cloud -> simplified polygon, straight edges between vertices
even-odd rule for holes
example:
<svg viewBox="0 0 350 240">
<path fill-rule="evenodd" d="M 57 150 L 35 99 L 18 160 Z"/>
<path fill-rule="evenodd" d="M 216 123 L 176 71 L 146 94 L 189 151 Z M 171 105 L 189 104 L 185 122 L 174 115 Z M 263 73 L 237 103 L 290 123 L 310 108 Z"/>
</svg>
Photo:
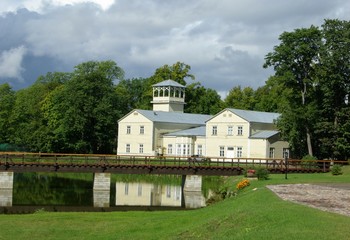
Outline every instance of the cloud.
<svg viewBox="0 0 350 240">
<path fill-rule="evenodd" d="M 23 81 L 22 76 L 23 69 L 21 65 L 25 54 L 26 54 L 27 50 L 24 46 L 18 46 L 20 47 L 9 49 L 11 50 L 1 52 L 0 55 L 0 78 L 12 78 L 16 79 L 20 81 Z"/>
<path fill-rule="evenodd" d="M 156 68 L 179 61 L 189 64 L 192 68 L 192 72 L 203 85 L 224 93 L 236 85 L 256 87 L 262 86 L 272 72 L 272 69 L 263 69 L 264 56 L 278 44 L 278 36 L 284 31 L 292 31 L 297 28 L 306 27 L 313 25 L 320 26 L 325 18 L 347 19 L 350 14 L 350 2 L 343 0 L 327 0 L 309 1 L 299 0 L 289 1 L 267 0 L 248 0 L 244 1 L 224 0 L 219 1 L 209 0 L 182 0 L 174 1 L 152 0 L 131 0 L 127 1 L 115 0 L 102 1 L 66 0 L 5 0 L 0 2 L 0 9 L 15 9 L 15 12 L 7 13 L 0 17 L 0 52 L 4 53 L 25 45 L 26 56 L 20 66 L 24 69 L 21 73 L 24 81 L 29 85 L 41 74 L 45 74 L 49 71 L 71 71 L 75 65 L 91 60 L 114 60 L 125 70 L 127 78 L 152 76 Z M 27 8 L 19 10 L 20 6 Z"/>
</svg>

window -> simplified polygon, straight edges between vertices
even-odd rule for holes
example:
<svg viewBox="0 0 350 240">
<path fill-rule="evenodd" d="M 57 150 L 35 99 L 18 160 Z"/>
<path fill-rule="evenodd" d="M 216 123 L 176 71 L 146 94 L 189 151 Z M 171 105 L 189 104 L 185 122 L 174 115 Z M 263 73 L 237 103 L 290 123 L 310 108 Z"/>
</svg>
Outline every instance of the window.
<svg viewBox="0 0 350 240">
<path fill-rule="evenodd" d="M 269 158 L 275 158 L 275 148 L 270 148 L 269 151 Z"/>
<path fill-rule="evenodd" d="M 222 157 L 226 156 L 225 155 L 225 153 L 224 146 L 220 146 L 219 152 L 219 156 Z"/>
<path fill-rule="evenodd" d="M 170 154 L 174 153 L 173 152 L 173 148 L 172 144 L 168 144 L 168 149 L 167 153 Z"/>
<path fill-rule="evenodd" d="M 233 135 L 233 126 L 228 126 L 227 136 L 228 135 Z"/>
<path fill-rule="evenodd" d="M 241 136 L 242 134 L 243 136 L 243 126 L 238 126 L 237 133 L 237 135 Z"/>
<path fill-rule="evenodd" d="M 126 153 L 130 153 L 130 144 L 126 144 Z"/>
<path fill-rule="evenodd" d="M 171 198 L 171 187 L 172 186 L 168 185 L 166 187 L 166 196 L 167 198 Z"/>
<path fill-rule="evenodd" d="M 128 195 L 129 189 L 129 184 L 127 183 L 125 183 L 125 195 Z"/>
<path fill-rule="evenodd" d="M 283 158 L 289 158 L 289 148 L 283 148 Z"/>
<path fill-rule="evenodd" d="M 131 134 L 131 126 L 127 126 L 126 134 Z"/>
<path fill-rule="evenodd" d="M 212 126 L 212 135 L 217 135 L 217 126 Z"/>
<path fill-rule="evenodd" d="M 187 144 L 187 155 L 191 155 L 191 149 L 190 144 Z"/>
<path fill-rule="evenodd" d="M 197 148 L 197 154 L 198 156 L 202 156 L 203 154 L 203 149 L 202 145 L 198 145 Z"/>
<path fill-rule="evenodd" d="M 142 196 L 142 185 L 140 182 L 138 185 L 138 196 Z"/>
<path fill-rule="evenodd" d="M 186 155 L 186 144 L 183 144 L 183 150 L 182 148 L 183 152 L 183 155 Z"/>
<path fill-rule="evenodd" d="M 242 147 L 237 147 L 237 152 L 236 156 L 239 158 L 242 157 Z"/>
<path fill-rule="evenodd" d="M 139 144 L 139 153 L 143 153 L 144 151 L 144 145 L 143 144 Z"/>
<path fill-rule="evenodd" d="M 180 156 L 181 154 L 181 144 L 177 144 L 177 155 Z"/>
<path fill-rule="evenodd" d="M 144 126 L 140 126 L 140 134 L 144 134 Z"/>
</svg>

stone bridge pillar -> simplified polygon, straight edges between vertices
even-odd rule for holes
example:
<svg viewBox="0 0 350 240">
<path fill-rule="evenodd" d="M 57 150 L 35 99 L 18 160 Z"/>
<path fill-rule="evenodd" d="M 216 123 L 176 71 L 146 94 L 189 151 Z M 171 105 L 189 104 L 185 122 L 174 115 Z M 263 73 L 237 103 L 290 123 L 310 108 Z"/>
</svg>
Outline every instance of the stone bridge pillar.
<svg viewBox="0 0 350 240">
<path fill-rule="evenodd" d="M 110 194 L 111 174 L 109 173 L 94 173 L 93 195 L 93 201 L 94 207 L 109 207 L 110 205 Z"/>
<path fill-rule="evenodd" d="M 12 206 L 13 194 L 13 185 L 14 173 L 12 172 L 0 172 L 0 206 L 4 207 L 8 207 Z"/>
<path fill-rule="evenodd" d="M 191 208 L 196 208 L 205 206 L 205 200 L 201 193 L 202 183 L 202 176 L 198 175 L 183 175 L 182 178 L 182 194 L 181 205 L 182 207 Z"/>
<path fill-rule="evenodd" d="M 202 183 L 202 176 L 198 175 L 186 175 L 185 181 L 183 189 L 185 191 L 189 191 L 193 192 L 198 191 L 196 192 L 201 191 Z"/>
</svg>

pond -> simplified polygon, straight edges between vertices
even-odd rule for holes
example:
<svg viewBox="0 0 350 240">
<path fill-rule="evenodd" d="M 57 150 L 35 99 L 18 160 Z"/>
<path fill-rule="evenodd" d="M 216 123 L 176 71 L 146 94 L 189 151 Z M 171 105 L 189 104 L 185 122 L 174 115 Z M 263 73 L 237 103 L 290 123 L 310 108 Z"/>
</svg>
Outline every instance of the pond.
<svg viewBox="0 0 350 240">
<path fill-rule="evenodd" d="M 15 173 L 13 190 L 0 190 L 0 213 L 30 213 L 38 211 L 117 211 L 140 210 L 178 210 L 200 208 L 206 206 L 206 200 L 218 189 L 222 179 L 219 177 L 201 177 L 202 184 L 201 191 L 183 191 L 182 186 L 182 176 L 168 175 L 140 175 L 112 174 L 111 178 L 110 191 L 93 190 L 94 174 L 70 173 Z"/>
</svg>

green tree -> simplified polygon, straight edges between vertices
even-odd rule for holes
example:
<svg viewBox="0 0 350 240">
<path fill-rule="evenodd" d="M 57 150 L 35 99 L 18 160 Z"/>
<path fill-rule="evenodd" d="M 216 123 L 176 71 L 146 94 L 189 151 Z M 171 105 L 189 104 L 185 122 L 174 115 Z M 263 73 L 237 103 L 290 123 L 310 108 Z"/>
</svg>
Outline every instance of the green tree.
<svg viewBox="0 0 350 240">
<path fill-rule="evenodd" d="M 132 78 L 134 79 L 121 80 L 116 87 L 116 93 L 118 97 L 118 108 L 123 114 L 123 115 L 136 108 L 139 109 L 150 109 L 150 101 L 149 97 L 146 97 L 145 93 L 149 91 L 150 85 L 149 87 L 148 79 L 140 78 Z"/>
<path fill-rule="evenodd" d="M 186 99 L 185 112 L 191 113 L 204 114 L 210 114 L 212 115 L 217 113 L 222 110 L 223 106 L 223 103 L 219 95 L 215 90 L 208 88 L 203 87 L 199 82 L 188 85 L 188 86 L 186 90 Z"/>
<path fill-rule="evenodd" d="M 53 149 L 60 152 L 91 153 L 111 153 L 115 145 L 117 121 L 122 115 L 117 108 L 118 104 L 117 97 L 113 83 L 117 79 L 122 79 L 124 75 L 123 71 L 114 61 L 105 61 L 99 62 L 91 61 L 77 65 L 71 79 L 64 84 L 62 88 L 55 91 L 46 98 L 42 108 L 46 112 L 45 117 L 51 130 L 55 136 L 51 144 Z"/>
<path fill-rule="evenodd" d="M 320 107 L 320 111 L 321 115 L 317 125 L 317 136 L 322 146 L 320 153 L 321 157 L 343 158 L 350 156 L 349 146 L 350 140 L 350 133 L 348 130 L 349 120 L 350 105 L 349 107 L 350 79 L 350 22 L 337 20 L 326 20 L 322 26 L 323 41 L 324 43 L 322 51 L 320 53 L 320 62 L 318 71 L 319 75 L 317 86 L 318 92 L 318 103 Z"/>
<path fill-rule="evenodd" d="M 224 101 L 226 106 L 226 107 L 233 108 L 248 110 L 254 110 L 256 102 L 255 99 L 255 94 L 254 90 L 250 87 L 246 87 L 242 89 L 241 86 L 236 86 L 230 90 L 228 95 L 227 96 Z"/>
<path fill-rule="evenodd" d="M 288 96 L 288 102 L 292 108 L 286 108 L 282 114 L 282 118 L 293 115 L 293 119 L 303 123 L 302 126 L 306 141 L 307 153 L 312 156 L 313 154 L 312 135 L 316 117 L 316 112 L 314 108 L 314 87 L 317 79 L 316 75 L 317 65 L 320 61 L 319 57 L 320 49 L 322 45 L 322 36 L 321 31 L 316 27 L 312 26 L 308 28 L 297 29 L 292 32 L 283 32 L 278 39 L 282 42 L 279 45 L 274 47 L 274 51 L 266 55 L 264 67 L 274 66 L 275 76 L 281 77 L 283 86 L 292 90 L 292 94 Z M 283 128 L 288 131 L 281 132 L 289 141 L 298 141 L 303 143 L 302 139 L 296 140 L 290 135 L 301 130 L 290 128 Z M 291 146 L 295 146 L 300 143 L 293 142 Z M 286 119 L 282 122 L 286 123 L 291 120 Z M 286 111 L 292 111 L 287 114 Z M 289 126 L 293 126 L 291 123 Z"/>
<path fill-rule="evenodd" d="M 15 101 L 15 93 L 12 89 L 10 85 L 7 83 L 0 85 L 0 143 L 7 143 L 9 142 L 9 138 L 11 134 L 10 129 L 10 118 L 13 108 Z"/>
</svg>

